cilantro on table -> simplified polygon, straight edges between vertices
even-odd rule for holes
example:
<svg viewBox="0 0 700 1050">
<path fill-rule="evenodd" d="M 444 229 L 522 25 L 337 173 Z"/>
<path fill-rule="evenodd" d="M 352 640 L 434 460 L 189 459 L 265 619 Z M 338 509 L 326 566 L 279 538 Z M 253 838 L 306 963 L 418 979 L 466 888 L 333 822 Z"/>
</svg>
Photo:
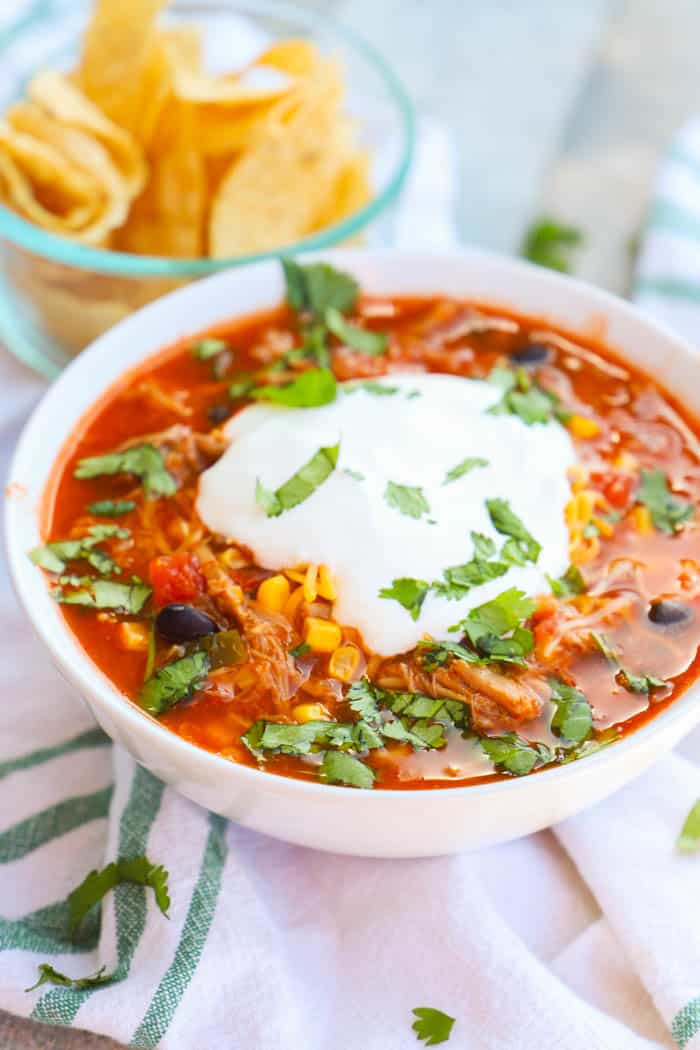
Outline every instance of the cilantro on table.
<svg viewBox="0 0 700 1050">
<path fill-rule="evenodd" d="M 409 612 L 413 620 L 417 620 L 426 596 L 432 586 L 428 582 L 409 577 L 403 577 L 393 579 L 391 586 L 380 589 L 379 596 L 383 598 L 396 600 L 404 608 Z"/>
<path fill-rule="evenodd" d="M 274 491 L 266 488 L 258 478 L 256 485 L 256 501 L 268 517 L 276 517 L 308 499 L 316 490 L 335 470 L 339 453 L 340 444 L 334 446 L 321 448 L 290 478 Z"/>
<path fill-rule="evenodd" d="M 696 853 L 700 848 L 700 800 L 697 800 L 689 812 L 684 822 L 676 842 L 676 847 L 678 851 L 685 853 Z"/>
<path fill-rule="evenodd" d="M 326 310 L 325 317 L 326 326 L 343 344 L 350 348 L 371 356 L 379 356 L 386 353 L 388 342 L 386 334 L 357 326 L 348 322 L 336 308 L 331 307 Z"/>
<path fill-rule="evenodd" d="M 429 1007 L 419 1007 L 412 1010 L 416 1018 L 412 1026 L 418 1040 L 425 1041 L 425 1046 L 434 1046 L 446 1042 L 449 1038 L 456 1019 L 437 1009 Z"/>
<path fill-rule="evenodd" d="M 198 341 L 191 346 L 191 351 L 194 357 L 202 361 L 208 361 L 220 354 L 231 349 L 228 343 L 222 339 L 210 337 Z"/>
<path fill-rule="evenodd" d="M 302 372 L 290 382 L 282 385 L 253 386 L 247 390 L 245 395 L 255 400 L 262 400 L 297 408 L 318 407 L 336 400 L 337 384 L 333 373 L 327 368 L 311 368 Z"/>
<path fill-rule="evenodd" d="M 341 313 L 348 313 L 355 307 L 360 288 L 354 278 L 347 274 L 337 270 L 327 263 L 316 263 L 304 266 L 289 258 L 282 258 L 282 264 L 286 286 L 286 296 L 288 304 L 295 312 L 308 314 L 319 321 L 325 319 L 326 311 L 333 308 Z"/>
<path fill-rule="evenodd" d="M 640 484 L 636 496 L 637 501 L 648 508 L 655 528 L 670 535 L 679 531 L 682 525 L 694 516 L 695 510 L 693 503 L 684 501 L 673 495 L 669 488 L 666 476 L 659 468 L 652 470 L 642 470 L 640 474 Z"/>
<path fill-rule="evenodd" d="M 209 659 L 205 652 L 196 652 L 165 665 L 157 670 L 143 685 L 138 695 L 138 701 L 143 708 L 154 715 L 163 714 L 176 704 L 192 695 L 193 692 L 203 684 L 210 666 Z"/>
<path fill-rule="evenodd" d="M 68 562 L 83 560 L 101 574 L 106 575 L 111 573 L 120 574 L 121 570 L 112 558 L 99 549 L 97 545 L 107 539 L 116 538 L 124 539 L 130 536 L 129 530 L 113 525 L 91 525 L 86 536 L 78 539 L 51 542 L 30 551 L 29 556 L 35 564 L 48 571 L 61 574 L 65 569 Z"/>
<path fill-rule="evenodd" d="M 649 695 L 653 690 L 669 686 L 669 682 L 649 674 L 636 674 L 621 664 L 617 652 L 606 637 L 598 632 L 592 631 L 591 637 L 610 664 L 615 670 L 615 680 L 629 692 L 636 694 Z"/>
<path fill-rule="evenodd" d="M 551 698 L 555 705 L 555 710 L 550 727 L 557 735 L 574 744 L 580 744 L 589 737 L 592 731 L 592 711 L 589 703 L 583 692 L 556 679 L 551 679 L 550 684 L 552 691 Z"/>
<path fill-rule="evenodd" d="M 573 252 L 583 244 L 584 238 L 582 231 L 576 227 L 561 222 L 551 217 L 544 216 L 535 220 L 525 233 L 521 248 L 521 256 L 539 265 L 562 272 L 570 272 Z"/>
<path fill-rule="evenodd" d="M 327 751 L 324 755 L 320 770 L 321 777 L 331 784 L 337 784 L 364 789 L 372 789 L 376 778 L 374 771 L 362 761 L 349 754 L 339 751 Z"/>
<path fill-rule="evenodd" d="M 58 582 L 63 585 L 52 591 L 52 597 L 61 604 L 83 606 L 102 610 L 111 609 L 128 614 L 139 614 L 152 594 L 152 589 L 138 577 L 133 577 L 130 583 L 106 579 L 92 579 L 88 577 L 61 577 Z"/>
<path fill-rule="evenodd" d="M 430 513 L 430 508 L 421 487 L 404 485 L 388 480 L 384 494 L 384 499 L 389 506 L 397 510 L 403 515 L 418 519 L 424 514 Z"/>
<path fill-rule="evenodd" d="M 495 367 L 488 378 L 491 383 L 501 388 L 503 392 L 501 400 L 489 409 L 489 414 L 497 415 L 508 414 L 515 415 L 528 425 L 548 422 L 553 419 L 566 423 L 571 414 L 562 405 L 558 396 L 544 388 L 523 369 L 514 369 Z"/>
<path fill-rule="evenodd" d="M 82 921 L 93 906 L 103 899 L 105 895 L 118 885 L 126 882 L 139 884 L 153 889 L 157 906 L 166 917 L 170 906 L 170 899 L 168 889 L 168 871 L 161 865 L 154 865 L 144 854 L 132 858 L 120 857 L 102 869 L 92 870 L 78 887 L 71 892 L 68 898 L 68 927 L 71 937 L 75 934 Z"/>
<path fill-rule="evenodd" d="M 499 737 L 481 737 L 479 741 L 483 750 L 499 770 L 517 776 L 528 775 L 536 766 L 550 763 L 555 756 L 545 744 L 537 743 L 531 744 L 511 731 Z"/>
<path fill-rule="evenodd" d="M 506 500 L 498 498 L 486 500 L 486 506 L 493 526 L 500 533 L 508 536 L 515 541 L 515 551 L 519 552 L 526 561 L 536 562 L 541 551 L 541 546 L 532 536 Z M 512 544 L 509 550 L 513 550 Z"/>
<path fill-rule="evenodd" d="M 136 504 L 133 500 L 119 499 L 116 500 L 106 499 L 104 500 L 99 500 L 89 504 L 87 508 L 90 513 L 99 517 L 117 517 L 129 513 L 135 509 Z"/>
<path fill-rule="evenodd" d="M 557 597 L 562 598 L 569 598 L 586 592 L 586 585 L 580 569 L 576 566 L 570 565 L 566 572 L 558 578 L 554 578 L 547 574 L 545 574 L 553 594 Z"/>
<path fill-rule="evenodd" d="M 492 600 L 474 608 L 458 623 L 450 627 L 450 631 L 461 631 L 469 640 L 478 655 L 485 659 L 513 663 L 522 665 L 532 651 L 534 639 L 531 631 L 523 627 L 523 623 L 531 616 L 537 604 L 516 588 L 509 588 Z"/>
<path fill-rule="evenodd" d="M 486 467 L 490 464 L 487 459 L 480 457 L 467 457 L 447 472 L 443 484 L 444 485 L 459 479 L 476 468 Z"/>
<path fill-rule="evenodd" d="M 86 458 L 80 460 L 74 472 L 74 476 L 79 479 L 89 479 L 101 476 L 110 476 L 122 473 L 131 474 L 139 478 L 148 498 L 173 495 L 176 490 L 176 483 L 167 470 L 161 453 L 153 444 L 145 443 L 132 446 L 120 452 L 114 452 Z"/>
<path fill-rule="evenodd" d="M 82 978 L 71 978 L 57 970 L 50 964 L 42 963 L 38 965 L 39 976 L 35 984 L 25 989 L 25 992 L 31 992 L 47 983 L 58 986 L 67 987 L 77 990 L 100 987 L 114 980 L 114 974 L 105 972 L 106 966 L 101 967 L 96 973 Z"/>
</svg>

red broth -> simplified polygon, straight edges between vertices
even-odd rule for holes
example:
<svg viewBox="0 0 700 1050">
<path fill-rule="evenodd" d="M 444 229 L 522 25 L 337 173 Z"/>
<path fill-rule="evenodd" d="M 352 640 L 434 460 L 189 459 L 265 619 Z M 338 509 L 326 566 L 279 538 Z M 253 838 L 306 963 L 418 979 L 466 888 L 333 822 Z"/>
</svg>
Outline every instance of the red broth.
<svg viewBox="0 0 700 1050">
<path fill-rule="evenodd" d="M 543 322 L 468 303 L 435 297 L 378 299 L 361 297 L 350 321 L 389 334 L 388 352 L 372 357 L 329 339 L 331 368 L 338 380 L 359 379 L 410 369 L 486 379 L 496 366 L 514 369 L 557 398 L 575 445 L 579 466 L 572 480 L 571 558 L 586 582 L 583 593 L 566 596 L 542 595 L 524 625 L 534 643 L 523 668 L 490 662 L 495 677 L 484 693 L 479 683 L 455 684 L 454 664 L 428 674 L 418 653 L 402 654 L 391 664 L 368 651 L 352 626 L 341 625 L 342 643 L 358 661 L 351 675 L 375 683 L 385 717 L 397 720 L 385 682 L 411 670 L 420 671 L 421 696 L 453 696 L 464 712 L 455 725 L 443 712 L 426 724 L 443 726 L 441 745 L 425 748 L 394 740 L 344 750 L 373 773 L 375 788 L 442 788 L 525 772 L 534 743 L 545 745 L 531 769 L 579 758 L 640 726 L 680 695 L 697 676 L 700 633 L 700 538 L 695 514 L 700 488 L 698 425 L 657 383 L 604 348 L 555 330 Z M 117 381 L 79 424 L 64 450 L 45 501 L 44 533 L 51 542 L 85 537 L 91 526 L 109 524 L 126 530 L 98 543 L 121 571 L 114 579 L 142 578 L 154 589 L 139 612 L 62 604 L 68 624 L 87 653 L 124 695 L 142 703 L 144 677 L 196 652 L 197 644 L 172 644 L 153 627 L 154 615 L 168 602 L 186 603 L 215 621 L 218 630 L 239 631 L 248 658 L 214 668 L 188 694 L 157 715 L 168 729 L 198 746 L 268 772 L 311 779 L 329 779 L 322 763 L 331 746 L 320 736 L 306 754 L 285 754 L 274 748 L 253 754 L 242 739 L 256 721 L 302 725 L 301 708 L 315 705 L 324 718 L 351 728 L 359 719 L 346 700 L 350 681 L 334 678 L 331 654 L 287 655 L 302 643 L 309 604 L 303 597 L 272 616 L 257 601 L 258 588 L 273 572 L 253 563 L 247 551 L 208 534 L 194 510 L 198 476 L 222 451 L 220 424 L 249 401 L 228 396 L 231 383 L 251 373 L 258 384 L 287 382 L 314 363 L 283 356 L 301 342 L 299 317 L 283 306 L 223 325 L 203 335 L 222 340 L 233 349 L 204 362 L 192 354 L 193 338 L 166 349 Z M 530 675 L 580 690 L 592 714 L 590 732 L 574 742 L 551 728 L 551 703 L 529 719 L 501 705 L 498 676 L 520 689 Z M 79 462 L 136 442 L 152 443 L 177 487 L 171 496 L 148 499 L 136 476 L 123 472 L 80 480 L 73 475 Z M 662 472 L 673 514 L 682 519 L 666 532 L 638 496 L 642 472 Z M 277 662 L 260 655 L 245 632 L 250 623 L 265 627 Z M 130 500 L 125 514 L 99 516 L 88 509 L 95 501 Z M 68 595 L 87 585 L 48 573 L 49 586 Z M 510 749 L 506 763 L 484 753 L 483 741 L 503 741 Z M 600 652 L 594 633 L 602 635 L 616 654 L 613 663 Z M 232 584 L 240 598 L 236 612 L 220 596 Z M 62 574 L 86 575 L 86 563 L 78 558 Z M 415 728 L 416 720 L 403 717 L 404 728 Z M 292 598 L 301 584 L 289 578 Z"/>
</svg>

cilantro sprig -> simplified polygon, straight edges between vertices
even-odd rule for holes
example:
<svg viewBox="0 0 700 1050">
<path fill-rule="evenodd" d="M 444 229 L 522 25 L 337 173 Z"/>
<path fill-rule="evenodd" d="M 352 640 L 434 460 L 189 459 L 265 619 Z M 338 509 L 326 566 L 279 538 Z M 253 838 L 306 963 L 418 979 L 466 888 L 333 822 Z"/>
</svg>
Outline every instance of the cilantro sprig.
<svg viewBox="0 0 700 1050">
<path fill-rule="evenodd" d="M 636 496 L 637 501 L 648 508 L 655 528 L 667 534 L 672 535 L 679 531 L 683 525 L 694 516 L 695 509 L 692 503 L 681 500 L 671 492 L 665 474 L 659 469 L 642 470 L 640 474 L 640 483 Z"/>
<path fill-rule="evenodd" d="M 416 1007 L 412 1011 L 416 1019 L 412 1024 L 417 1040 L 424 1041 L 426 1046 L 434 1046 L 448 1041 L 456 1019 L 437 1009 L 430 1007 Z"/>
<path fill-rule="evenodd" d="M 335 400 L 337 391 L 337 384 L 333 373 L 327 368 L 311 368 L 302 372 L 294 379 L 288 383 L 280 385 L 251 386 L 241 396 L 247 396 L 255 400 L 261 400 L 296 408 L 320 407 Z"/>
<path fill-rule="evenodd" d="M 589 737 L 592 731 L 592 711 L 589 703 L 583 692 L 557 679 L 551 679 L 552 699 L 555 705 L 555 710 L 551 724 L 552 730 L 559 736 L 573 744 L 580 744 Z"/>
<path fill-rule="evenodd" d="M 444 485 L 454 482 L 473 470 L 479 468 L 483 468 L 489 466 L 489 460 L 482 457 L 467 457 L 461 461 L 448 471 L 443 482 Z"/>
<path fill-rule="evenodd" d="M 547 746 L 541 743 L 530 743 L 520 737 L 516 733 L 510 732 L 498 737 L 480 737 L 480 744 L 483 750 L 499 771 L 508 773 L 515 776 L 521 776 L 529 774 L 537 766 L 547 764 L 554 760 L 554 754 Z"/>
<path fill-rule="evenodd" d="M 121 451 L 80 459 L 74 473 L 75 478 L 83 480 L 103 476 L 110 476 L 123 473 L 134 475 L 141 481 L 147 498 L 171 496 L 176 490 L 176 483 L 165 467 L 165 461 L 160 451 L 151 443 L 142 443 Z"/>
<path fill-rule="evenodd" d="M 572 414 L 562 404 L 558 396 L 545 388 L 530 376 L 524 368 L 513 369 L 497 367 L 493 369 L 488 378 L 490 382 L 501 388 L 503 395 L 500 401 L 489 410 L 489 414 L 496 415 L 508 414 L 517 416 L 528 425 L 548 422 L 555 419 L 562 423 L 566 423 Z"/>
<path fill-rule="evenodd" d="M 430 507 L 421 487 L 400 484 L 390 480 L 386 485 L 384 493 L 384 499 L 389 506 L 397 510 L 403 515 L 418 519 L 423 515 L 430 513 Z"/>
<path fill-rule="evenodd" d="M 53 599 L 61 604 L 81 606 L 101 610 L 110 609 L 127 614 L 139 614 L 152 594 L 152 589 L 138 577 L 133 577 L 130 583 L 107 579 L 92 579 L 88 577 L 69 577 L 60 577 L 59 581 L 62 585 L 51 592 Z"/>
<path fill-rule="evenodd" d="M 68 927 L 71 937 L 75 935 L 81 923 L 92 907 L 104 898 L 106 894 L 122 883 L 128 882 L 146 886 L 153 890 L 156 903 L 160 911 L 167 917 L 170 904 L 168 885 L 168 872 L 163 866 L 154 864 L 144 855 L 133 857 L 120 857 L 102 869 L 92 870 L 78 887 L 71 892 L 68 898 Z"/>
<path fill-rule="evenodd" d="M 668 687 L 670 683 L 653 675 L 644 673 L 638 674 L 630 670 L 621 663 L 617 652 L 610 642 L 603 634 L 593 631 L 591 637 L 610 664 L 614 671 L 615 680 L 629 692 L 644 695 L 648 695 L 656 689 Z"/>
<path fill-rule="evenodd" d="M 533 648 L 534 640 L 532 632 L 523 625 L 536 609 L 536 603 L 516 587 L 502 592 L 494 599 L 470 610 L 466 617 L 449 629 L 454 632 L 461 631 L 469 640 L 476 653 L 485 659 L 522 665 Z"/>
<path fill-rule="evenodd" d="M 325 311 L 325 322 L 328 329 L 345 345 L 350 348 L 370 356 L 380 356 L 386 353 L 388 342 L 386 334 L 352 324 L 345 319 L 337 308 L 331 307 Z"/>
<path fill-rule="evenodd" d="M 307 462 L 276 490 L 267 489 L 258 478 L 255 495 L 256 502 L 264 511 L 267 517 L 277 517 L 308 499 L 323 482 L 327 480 L 336 468 L 340 447 L 339 443 L 334 446 L 320 448 Z"/>
<path fill-rule="evenodd" d="M 163 666 L 145 681 L 138 695 L 138 701 L 143 708 L 154 715 L 161 715 L 181 701 L 190 697 L 203 683 L 211 666 L 207 653 L 199 651 L 183 657 Z"/>
<path fill-rule="evenodd" d="M 101 575 L 120 574 L 121 570 L 114 560 L 97 546 L 106 540 L 115 538 L 124 539 L 130 537 L 130 531 L 115 525 L 101 525 L 91 525 L 86 536 L 76 539 L 50 542 L 43 546 L 36 547 L 30 551 L 29 556 L 35 564 L 48 571 L 55 573 L 64 573 L 67 563 L 75 561 L 85 561 Z"/>
<path fill-rule="evenodd" d="M 379 592 L 380 597 L 397 601 L 400 605 L 408 611 L 414 621 L 418 619 L 422 606 L 431 586 L 429 582 L 410 577 L 401 577 L 393 580 L 390 586 L 381 588 Z"/>
<path fill-rule="evenodd" d="M 55 969 L 51 964 L 41 962 L 38 966 L 39 976 L 36 983 L 25 989 L 25 992 L 31 992 L 48 983 L 56 986 L 67 987 L 80 991 L 85 989 L 99 987 L 110 983 L 114 978 L 114 974 L 105 972 L 107 966 L 103 966 L 92 975 L 79 978 L 72 978 Z"/>
</svg>

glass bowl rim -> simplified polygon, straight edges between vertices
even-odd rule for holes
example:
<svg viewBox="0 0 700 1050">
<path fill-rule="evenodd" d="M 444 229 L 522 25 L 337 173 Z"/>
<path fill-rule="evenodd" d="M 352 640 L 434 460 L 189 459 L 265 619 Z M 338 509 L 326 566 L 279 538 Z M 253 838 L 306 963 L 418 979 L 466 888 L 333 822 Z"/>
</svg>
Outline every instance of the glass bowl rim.
<svg viewBox="0 0 700 1050">
<path fill-rule="evenodd" d="M 412 160 L 415 143 L 415 115 L 413 106 L 400 79 L 376 48 L 353 30 L 332 16 L 283 0 L 255 0 L 255 12 L 298 21 L 306 27 L 321 26 L 365 60 L 378 74 L 397 109 L 400 119 L 402 145 L 400 157 L 385 187 L 365 205 L 344 219 L 297 241 L 272 249 L 222 258 L 180 258 L 146 255 L 93 248 L 41 228 L 0 204 L 0 237 L 38 256 L 77 268 L 127 277 L 197 277 L 215 273 L 227 268 L 331 246 L 354 235 L 371 222 L 397 195 L 403 185 Z M 27 12 L 0 31 L 0 56 L 16 38 L 32 31 L 55 12 L 42 0 L 35 0 Z M 252 6 L 252 0 L 241 0 L 241 6 Z"/>
</svg>

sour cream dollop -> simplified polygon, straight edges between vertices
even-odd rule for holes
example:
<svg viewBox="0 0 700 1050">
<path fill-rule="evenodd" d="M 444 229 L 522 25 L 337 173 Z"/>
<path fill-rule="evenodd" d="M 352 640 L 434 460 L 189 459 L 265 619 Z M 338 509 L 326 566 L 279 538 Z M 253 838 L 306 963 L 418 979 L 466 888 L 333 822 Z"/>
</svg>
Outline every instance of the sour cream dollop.
<svg viewBox="0 0 700 1050">
<path fill-rule="evenodd" d="M 225 428 L 231 443 L 222 457 L 201 476 L 196 510 L 212 531 L 250 547 L 257 564 L 270 569 L 292 568 L 309 562 L 327 565 L 338 589 L 332 616 L 339 622 L 359 629 L 369 649 L 384 656 L 409 651 L 426 634 L 440 640 L 457 637 L 447 629 L 474 607 L 515 586 L 532 595 L 549 591 L 545 573 L 558 577 L 568 566 L 568 538 L 563 509 L 571 494 L 566 470 L 576 462 L 571 438 L 558 421 L 528 426 L 516 416 L 487 413 L 503 393 L 489 382 L 443 375 L 401 373 L 378 379 L 380 386 L 395 391 L 382 396 L 358 384 L 343 384 L 335 401 L 319 408 L 300 409 L 264 404 L 248 405 Z M 486 499 L 506 499 L 542 549 L 536 565 L 512 566 L 505 575 L 474 588 L 457 601 L 428 592 L 417 620 L 395 600 L 380 597 L 379 591 L 401 577 L 438 581 L 446 568 L 464 563 L 473 556 L 472 530 L 492 538 L 499 550 L 507 538 L 496 531 L 489 517 Z M 340 444 L 336 468 L 305 501 L 273 518 L 256 503 L 256 481 L 274 492 L 319 451 Z M 386 499 L 387 483 L 420 488 L 429 509 L 416 518 L 401 512 Z M 446 483 L 447 473 L 471 456 L 489 461 Z"/>
</svg>

